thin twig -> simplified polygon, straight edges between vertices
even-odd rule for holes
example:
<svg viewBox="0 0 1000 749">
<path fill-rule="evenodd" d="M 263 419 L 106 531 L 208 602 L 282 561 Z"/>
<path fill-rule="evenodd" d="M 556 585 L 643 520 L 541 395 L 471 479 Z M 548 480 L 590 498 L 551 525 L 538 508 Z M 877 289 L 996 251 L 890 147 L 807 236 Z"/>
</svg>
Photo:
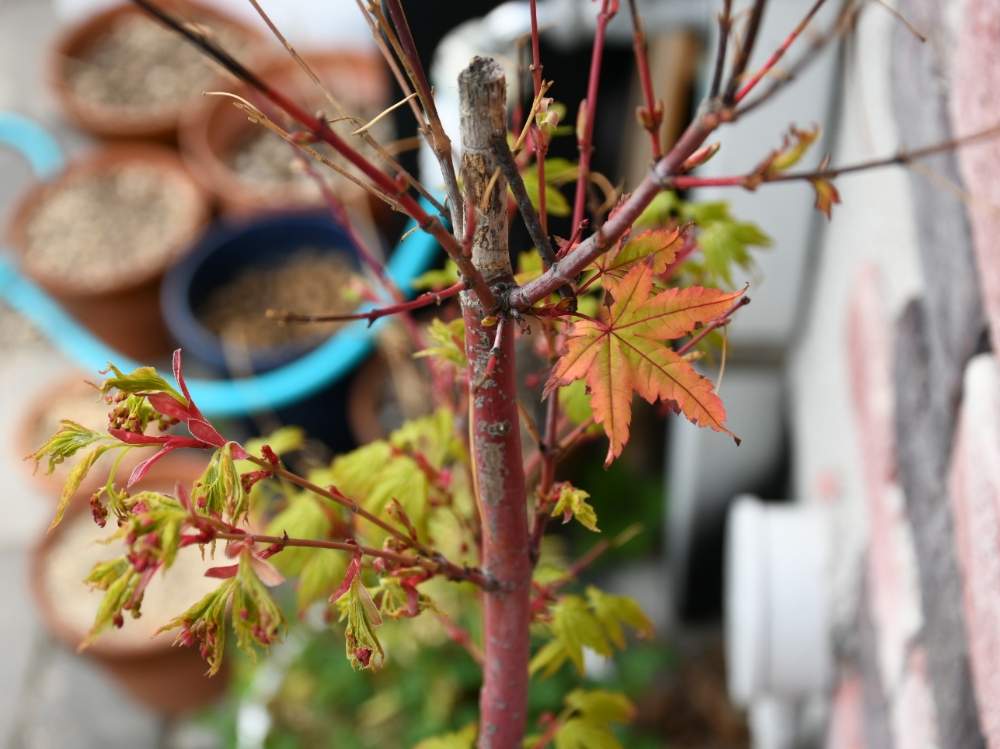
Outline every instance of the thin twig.
<svg viewBox="0 0 1000 749">
<path fill-rule="evenodd" d="M 745 296 L 741 296 L 730 308 L 713 320 L 703 326 L 698 332 L 676 351 L 678 355 L 683 356 L 688 353 L 713 331 L 728 324 L 731 320 L 732 315 L 740 308 L 750 303 L 751 299 Z"/>
<path fill-rule="evenodd" d="M 281 32 L 257 0 L 249 0 L 253 7 L 275 37 L 337 112 L 338 116 L 360 123 L 359 119 L 349 114 L 342 104 L 324 84 L 318 75 Z M 444 206 L 407 170 L 394 158 L 392 153 L 365 130 L 353 133 L 358 135 L 397 171 L 407 182 L 410 186 L 418 192 L 440 212 L 445 212 Z"/>
<path fill-rule="evenodd" d="M 572 564 L 561 577 L 545 585 L 537 586 L 539 594 L 532 603 L 532 609 L 535 614 L 542 611 L 548 602 L 553 600 L 554 594 L 573 581 L 610 549 L 619 548 L 637 536 L 642 530 L 640 525 L 634 523 L 612 539 L 603 539 L 598 542 Z"/>
<path fill-rule="evenodd" d="M 842 7 L 837 19 L 827 30 L 815 38 L 810 45 L 795 62 L 784 70 L 780 78 L 772 81 L 767 88 L 749 101 L 743 102 L 734 114 L 738 118 L 756 109 L 801 76 L 803 72 L 820 57 L 820 52 L 829 44 L 851 28 L 854 18 L 860 10 L 862 4 L 849 0 Z"/>
<path fill-rule="evenodd" d="M 755 0 L 754 5 L 751 9 L 745 33 L 741 42 L 723 98 L 723 104 L 728 107 L 733 104 L 737 91 L 754 49 L 759 31 L 761 21 L 766 4 L 766 0 Z"/>
<path fill-rule="evenodd" d="M 214 537 L 220 539 L 294 547 L 322 549 L 361 553 L 369 556 L 386 559 L 405 567 L 414 567 L 421 566 L 422 560 L 416 557 L 401 554 L 387 550 L 365 546 L 349 541 L 339 541 L 324 539 L 309 539 L 289 537 L 285 535 L 277 536 L 263 534 L 223 531 L 216 531 Z"/>
<path fill-rule="evenodd" d="M 260 467 L 269 471 L 274 475 L 346 509 L 383 530 L 407 547 L 426 559 L 419 564 L 426 567 L 428 562 L 432 563 L 440 572 L 450 579 L 457 580 L 468 580 L 484 587 L 490 587 L 492 583 L 481 570 L 460 566 L 444 558 L 440 553 L 429 549 L 417 540 L 412 539 L 406 531 L 392 525 L 360 506 L 358 502 L 341 493 L 334 487 L 322 487 L 297 474 L 267 460 L 252 455 L 247 458 Z"/>
<path fill-rule="evenodd" d="M 927 36 L 917 29 L 900 11 L 893 7 L 885 0 L 873 0 L 876 4 L 880 6 L 888 12 L 895 18 L 917 39 L 922 43 L 927 43 Z"/>
<path fill-rule="evenodd" d="M 389 67 L 401 90 L 407 98 L 413 92 L 410 83 L 401 69 L 395 57 L 386 44 L 386 38 L 379 31 L 379 21 L 373 16 L 362 0 L 355 0 L 356 4 L 369 27 L 372 37 L 382 54 L 383 58 Z M 419 129 L 423 133 L 426 127 L 424 117 L 417 99 L 407 99 Z"/>
<path fill-rule="evenodd" d="M 304 171 L 317 186 L 334 220 L 345 229 L 364 264 L 385 292 L 398 303 L 405 302 L 405 296 L 389 276 L 384 265 L 368 245 L 367 241 L 356 228 L 343 203 L 313 166 L 311 162 L 302 151 L 296 148 L 296 157 Z M 401 319 L 408 333 L 417 345 L 422 348 L 426 347 L 426 341 L 422 331 L 409 314 L 402 314 Z M 427 366 L 433 371 L 432 363 L 428 359 Z"/>
<path fill-rule="evenodd" d="M 890 156 L 867 160 L 848 165 L 805 171 L 783 172 L 714 177 L 679 176 L 667 179 L 668 183 L 677 189 L 686 189 L 698 187 L 741 187 L 754 190 L 759 184 L 800 181 L 830 180 L 844 175 L 896 165 L 906 165 L 915 160 L 965 147 L 1000 135 L 1000 124 L 981 131 L 912 150 L 902 149 Z"/>
<path fill-rule="evenodd" d="M 224 91 L 204 91 L 205 96 L 218 96 L 230 98 L 235 106 L 246 114 L 251 121 L 264 127 L 294 147 L 308 154 L 310 158 L 322 164 L 364 191 L 373 195 L 384 202 L 395 211 L 404 212 L 398 201 L 371 183 L 366 183 L 345 168 L 311 146 L 309 142 L 316 142 L 312 135 L 304 132 L 292 133 L 286 130 L 258 106 L 239 95 Z"/>
<path fill-rule="evenodd" d="M 465 649 L 470 656 L 478 665 L 482 666 L 484 662 L 483 652 L 473 640 L 469 632 L 460 626 L 446 614 L 438 609 L 435 613 L 438 620 L 451 640 Z"/>
<path fill-rule="evenodd" d="M 718 17 L 719 37 L 712 81 L 708 98 L 713 101 L 718 97 L 724 72 L 727 53 L 728 42 L 732 29 L 732 0 L 724 0 L 723 11 Z"/>
<path fill-rule="evenodd" d="M 593 144 L 593 134 L 597 110 L 598 95 L 607 27 L 617 11 L 618 0 L 603 0 L 598 16 L 593 45 L 586 100 L 582 103 L 577 125 L 579 159 L 576 192 L 574 199 L 574 208 L 571 226 L 576 227 L 582 223 L 589 184 L 589 175 Z"/>
<path fill-rule="evenodd" d="M 547 210 L 547 201 L 545 175 L 545 161 L 548 145 L 541 131 L 536 127 L 534 131 L 534 146 L 539 196 L 538 201 L 539 205 L 538 209 L 542 232 L 546 237 L 548 233 Z M 532 61 L 531 66 L 534 100 L 541 101 L 543 80 L 540 52 L 540 37 L 537 16 L 537 0 L 530 0 L 531 45 Z M 533 120 L 533 116 L 529 114 L 529 123 Z"/>
<path fill-rule="evenodd" d="M 359 135 L 366 132 L 380 121 L 398 108 L 404 105 L 413 98 L 416 97 L 416 93 L 412 93 L 383 110 L 379 114 L 357 129 L 352 132 L 352 135 Z"/>
<path fill-rule="evenodd" d="M 658 161 L 662 156 L 662 146 L 660 138 L 660 129 L 663 119 L 663 106 L 656 101 L 649 64 L 648 53 L 648 47 L 642 20 L 638 10 L 636 0 L 628 0 L 633 27 L 633 47 L 636 65 L 645 102 L 645 107 L 639 107 L 638 113 L 640 120 L 650 137 L 653 159 Z"/>
<path fill-rule="evenodd" d="M 599 256 L 608 251 L 631 226 L 642 212 L 662 189 L 669 186 L 669 181 L 686 160 L 723 121 L 718 113 L 706 112 L 693 121 L 666 155 L 652 169 L 631 195 L 602 226 L 600 230 L 574 245 L 549 269 L 536 278 L 513 291 L 508 300 L 513 309 L 524 311 L 566 283 L 568 279 L 574 278 Z"/>
<path fill-rule="evenodd" d="M 445 131 L 439 116 L 433 94 L 425 72 L 403 8 L 399 0 L 383 0 L 385 6 L 388 10 L 398 47 L 397 52 L 418 96 L 425 114 L 429 132 L 429 144 L 437 159 L 444 183 L 451 213 L 452 224 L 457 236 L 463 234 L 464 202 L 460 192 L 454 165 L 451 141 Z M 384 24 L 384 30 L 388 30 L 388 24 Z"/>
<path fill-rule="evenodd" d="M 496 137 L 491 144 L 493 153 L 501 172 L 509 184 L 516 204 L 532 241 L 536 246 L 546 269 L 555 262 L 555 253 L 549 237 L 545 234 L 540 223 L 539 216 L 531 202 L 522 177 L 505 137 Z"/>
<path fill-rule="evenodd" d="M 316 323 L 323 322 L 367 320 L 370 325 L 380 318 L 419 309 L 437 304 L 456 295 L 466 288 L 463 282 L 459 282 L 440 291 L 427 292 L 409 301 L 370 310 L 363 312 L 343 314 L 337 313 L 303 313 L 284 310 L 268 309 L 265 315 L 270 319 L 283 323 Z"/>
<path fill-rule="evenodd" d="M 184 37 L 238 78 L 257 90 L 316 137 L 330 145 L 384 192 L 395 197 L 403 211 L 417 222 L 421 228 L 433 235 L 456 263 L 464 277 L 486 307 L 492 309 L 496 307 L 496 299 L 487 283 L 468 258 L 464 257 L 460 243 L 444 226 L 439 219 L 427 213 L 406 190 L 406 183 L 391 177 L 372 163 L 330 128 L 325 121 L 310 114 L 249 70 L 202 32 L 189 24 L 185 24 L 150 0 L 131 0 L 169 28 Z"/>
<path fill-rule="evenodd" d="M 786 38 L 764 63 L 737 92 L 734 99 L 735 104 L 741 102 L 754 88 L 774 67 L 809 24 L 826 0 L 816 0 L 809 11 Z"/>
</svg>

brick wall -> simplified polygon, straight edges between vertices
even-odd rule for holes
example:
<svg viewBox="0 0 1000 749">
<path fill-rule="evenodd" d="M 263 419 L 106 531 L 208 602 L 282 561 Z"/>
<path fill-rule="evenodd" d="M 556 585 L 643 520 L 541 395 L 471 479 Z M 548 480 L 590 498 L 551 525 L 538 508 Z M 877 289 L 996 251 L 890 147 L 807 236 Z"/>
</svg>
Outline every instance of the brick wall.
<svg viewBox="0 0 1000 749">
<path fill-rule="evenodd" d="M 816 496 L 819 484 L 837 476 L 838 548 L 844 550 L 832 583 L 836 616 L 833 642 L 842 674 L 833 694 L 827 746 L 879 749 L 1000 749 L 1000 373 L 993 352 L 1000 340 L 1000 140 L 935 158 L 908 172 L 859 178 L 865 186 L 843 185 L 845 205 L 826 235 L 812 307 L 792 359 L 791 384 L 795 409 L 795 479 L 799 496 Z M 895 5 L 929 38 L 924 45 L 882 10 L 870 6 L 847 55 L 844 106 L 835 154 L 840 162 L 941 140 L 1000 123 L 1000 0 L 902 0 Z"/>
</svg>

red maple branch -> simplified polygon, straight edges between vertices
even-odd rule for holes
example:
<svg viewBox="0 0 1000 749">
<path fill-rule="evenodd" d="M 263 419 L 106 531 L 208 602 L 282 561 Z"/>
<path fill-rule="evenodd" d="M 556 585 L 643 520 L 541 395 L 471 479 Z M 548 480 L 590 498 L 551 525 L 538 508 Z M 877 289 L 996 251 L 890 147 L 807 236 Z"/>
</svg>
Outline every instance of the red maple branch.
<svg viewBox="0 0 1000 749">
<path fill-rule="evenodd" d="M 307 323 L 341 321 L 367 320 L 370 325 L 380 318 L 411 311 L 434 305 L 439 305 L 444 301 L 457 295 L 466 288 L 464 282 L 459 282 L 439 291 L 433 291 L 422 294 L 412 300 L 385 307 L 372 309 L 365 312 L 345 314 L 327 314 L 323 313 L 311 314 L 271 309 L 267 310 L 267 317 L 285 323 Z"/>
<path fill-rule="evenodd" d="M 496 300 L 486 281 L 464 254 L 460 243 L 444 226 L 441 221 L 427 213 L 407 190 L 405 180 L 391 177 L 353 148 L 328 126 L 325 120 L 311 115 L 281 92 L 273 88 L 244 66 L 192 24 L 185 24 L 150 0 L 131 0 L 162 23 L 187 39 L 238 78 L 258 91 L 318 139 L 331 146 L 373 183 L 381 191 L 395 198 L 404 212 L 416 221 L 421 228 L 434 236 L 457 265 L 463 276 L 489 310 L 496 306 Z"/>
<path fill-rule="evenodd" d="M 723 99 L 723 103 L 728 107 L 733 104 L 739 86 L 755 46 L 766 4 L 766 0 L 754 0 L 754 4 L 750 10 L 745 32 L 737 53 Z"/>
<path fill-rule="evenodd" d="M 825 2 L 825 0 L 816 0 L 806 15 L 767 60 L 735 94 L 734 103 L 740 103 L 774 67 L 805 29 Z"/>
<path fill-rule="evenodd" d="M 633 27 L 633 49 L 645 106 L 640 106 L 637 112 L 640 122 L 649 134 L 654 161 L 662 158 L 662 147 L 660 137 L 660 129 L 663 119 L 663 106 L 656 101 L 649 64 L 647 42 L 641 17 L 636 6 L 636 0 L 628 0 Z"/>
<path fill-rule="evenodd" d="M 724 0 L 723 10 L 718 18 L 719 36 L 711 85 L 708 97 L 710 101 L 714 100 L 718 97 L 721 87 L 728 47 L 729 38 L 732 28 L 732 0 Z"/>
<path fill-rule="evenodd" d="M 548 143 L 536 126 L 533 132 L 533 141 L 536 163 L 538 190 L 538 210 L 542 233 L 547 235 L 548 231 L 547 212 L 547 198 L 545 184 L 545 160 L 547 153 Z M 542 84 L 542 67 L 540 55 L 540 39 L 537 15 L 537 0 L 530 0 L 531 47 L 532 59 L 531 67 L 534 96 L 536 101 L 541 94 Z"/>
<path fill-rule="evenodd" d="M 582 103 L 577 124 L 579 159 L 577 181 L 572 224 L 574 228 L 580 225 L 583 219 L 590 174 L 590 166 L 593 147 L 592 141 L 597 109 L 598 94 L 607 26 L 619 9 L 619 0 L 603 0 L 598 16 L 593 45 L 586 100 Z"/>
<path fill-rule="evenodd" d="M 797 181 L 829 180 L 841 176 L 890 166 L 905 165 L 917 160 L 977 143 L 1000 135 L 1000 123 L 981 131 L 911 150 L 902 149 L 889 156 L 876 158 L 842 166 L 801 171 L 766 173 L 756 173 L 740 175 L 713 177 L 703 177 L 682 175 L 668 178 L 665 182 L 673 189 L 687 189 L 699 187 L 741 187 L 747 189 L 754 189 L 761 184 Z"/>
</svg>

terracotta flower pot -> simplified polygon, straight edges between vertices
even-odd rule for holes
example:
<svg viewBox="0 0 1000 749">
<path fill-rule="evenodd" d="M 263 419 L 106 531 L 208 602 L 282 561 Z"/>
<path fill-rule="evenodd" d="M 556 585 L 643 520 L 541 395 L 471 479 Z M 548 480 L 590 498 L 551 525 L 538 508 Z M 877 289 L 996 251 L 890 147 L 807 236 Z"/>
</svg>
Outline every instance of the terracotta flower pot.
<svg viewBox="0 0 1000 749">
<path fill-rule="evenodd" d="M 129 628 L 162 626 L 168 619 L 144 622 L 155 606 L 153 597 L 159 594 L 157 586 L 167 584 L 165 579 L 153 579 L 145 596 L 143 617 L 135 622 L 127 617 L 123 628 L 103 633 L 83 654 L 95 660 L 137 701 L 163 715 L 178 715 L 207 706 L 220 697 L 228 685 L 225 670 L 213 677 L 206 676 L 207 667 L 195 648 L 174 647 L 172 633 L 161 633 L 150 638 L 130 632 Z M 70 556 L 72 563 L 67 565 L 67 555 L 79 546 L 76 533 L 92 531 L 97 538 L 110 536 L 113 528 L 99 529 L 90 522 L 87 493 L 80 492 L 74 498 L 61 524 L 41 537 L 33 551 L 29 567 L 31 589 L 44 624 L 54 638 L 76 651 L 90 626 L 80 621 L 79 601 L 72 600 L 86 589 L 82 580 L 89 572 L 89 561 Z M 175 454 L 156 464 L 137 488 L 141 490 L 172 491 L 176 481 L 192 483 L 204 468 L 206 457 Z M 166 575 L 181 573 L 182 555 L 188 557 L 187 563 L 201 564 L 197 549 L 181 550 L 178 560 Z M 170 611 L 168 618 L 180 613 L 204 594 L 199 590 L 187 590 L 189 599 L 177 604 L 177 611 Z M 95 612 L 102 593 L 98 591 L 86 602 Z M 113 545 L 102 549 L 107 559 L 113 557 L 121 551 Z M 68 593 L 62 592 L 62 586 L 73 586 Z M 215 581 L 206 580 L 206 586 L 212 586 Z"/>
<path fill-rule="evenodd" d="M 20 254 L 22 270 L 104 341 L 128 355 L 146 361 L 169 352 L 171 344 L 159 310 L 159 286 L 164 271 L 190 248 L 203 230 L 210 213 L 203 193 L 172 152 L 159 146 L 133 144 L 106 147 L 73 164 L 51 182 L 36 186 L 24 195 L 12 216 L 8 239 Z M 140 257 L 140 248 L 135 257 L 78 259 L 71 261 L 63 250 L 35 249 L 41 240 L 31 238 L 47 202 L 66 190 L 78 190 L 90 180 L 104 176 L 110 179 L 133 166 L 147 188 L 163 183 L 161 206 L 168 218 L 163 228 L 170 236 L 162 236 L 163 232 L 150 232 L 150 226 L 137 219 L 136 211 L 154 211 L 154 201 L 143 202 L 123 217 L 123 230 L 147 231 L 146 248 L 150 236 L 164 245 Z M 82 221 L 70 220 L 63 235 L 75 232 Z M 84 245 L 66 246 L 73 252 L 85 253 Z M 95 280 L 95 270 L 106 267 L 108 272 Z M 106 226 L 93 231 L 109 231 Z M 66 267 L 52 269 L 61 263 Z"/>
<path fill-rule="evenodd" d="M 74 70 L 81 70 L 87 59 L 111 28 L 124 23 L 147 23 L 146 33 L 172 34 L 137 7 L 126 3 L 92 15 L 69 27 L 60 35 L 53 46 L 49 62 L 49 78 L 51 86 L 65 114 L 80 128 L 98 137 L 116 139 L 145 139 L 172 141 L 176 139 L 178 123 L 183 111 L 202 105 L 202 91 L 219 86 L 230 88 L 233 80 L 223 70 L 205 59 L 204 64 L 213 66 L 208 74 L 200 67 L 192 80 L 190 94 L 177 98 L 167 89 L 163 75 L 156 69 L 168 67 L 167 59 L 176 64 L 176 54 L 170 55 L 170 48 L 164 48 L 164 61 L 158 61 L 150 70 L 135 74 L 150 101 L 131 103 L 102 101 L 96 90 L 90 97 L 82 84 L 73 82 Z M 253 64 L 265 49 L 265 41 L 255 30 L 213 8 L 187 0 L 172 0 L 169 7 L 182 18 L 203 24 L 213 31 L 226 28 L 234 36 L 246 40 L 237 50 L 229 49 L 233 44 L 224 44 L 241 62 Z M 185 60 L 196 50 L 182 47 Z M 153 86 L 158 80 L 161 87 L 158 100 Z M 147 38 L 141 45 L 147 50 L 151 47 Z M 122 70 L 113 60 L 107 64 Z M 188 44 L 178 39 L 177 44 Z"/>
<path fill-rule="evenodd" d="M 294 155 L 292 149 L 259 124 L 249 121 L 245 113 L 233 105 L 233 99 L 214 96 L 207 106 L 187 112 L 181 123 L 179 142 L 186 164 L 205 189 L 216 198 L 225 213 L 240 215 L 257 214 L 265 210 L 293 210 L 324 205 L 322 197 L 307 174 L 292 175 Z M 377 114 L 384 108 L 388 95 L 388 86 L 380 58 L 358 52 L 339 52 L 304 56 L 306 61 L 350 114 L 365 120 Z M 302 69 L 285 55 L 262 67 L 261 77 L 299 103 L 310 103 L 310 111 L 320 108 L 330 116 L 333 108 Z M 348 205 L 369 205 L 379 218 L 384 211 L 381 200 L 371 200 L 366 192 L 318 162 L 315 169 L 330 179 L 336 193 Z M 268 153 L 278 165 L 271 165 L 275 171 L 288 172 L 286 180 L 270 173 L 262 177 L 237 165 L 239 149 L 251 142 Z M 339 134 L 348 138 L 357 125 L 342 123 L 333 125 Z M 242 88 L 234 93 L 252 100 L 252 93 Z M 349 138 L 354 146 L 364 149 L 361 139 Z"/>
</svg>

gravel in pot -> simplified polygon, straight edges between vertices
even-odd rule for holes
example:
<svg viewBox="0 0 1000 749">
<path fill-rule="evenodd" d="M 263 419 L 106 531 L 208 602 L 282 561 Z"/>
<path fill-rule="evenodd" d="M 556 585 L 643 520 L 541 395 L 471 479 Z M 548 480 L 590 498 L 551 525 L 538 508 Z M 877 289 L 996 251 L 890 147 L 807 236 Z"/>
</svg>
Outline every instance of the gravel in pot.
<svg viewBox="0 0 1000 749">
<path fill-rule="evenodd" d="M 265 308 L 308 313 L 348 314 L 358 305 L 354 284 L 355 276 L 350 267 L 334 250 L 309 247 L 303 247 L 294 250 L 279 263 L 248 267 L 238 270 L 231 279 L 212 289 L 196 311 L 205 326 L 222 340 L 226 346 L 250 350 L 271 348 L 295 343 L 307 345 L 329 337 L 345 323 L 338 322 L 281 324 L 264 317 Z"/>
<path fill-rule="evenodd" d="M 202 92 L 230 79 L 225 71 L 177 34 L 167 29 L 134 6 L 122 5 L 90 17 L 68 30 L 56 44 L 52 64 L 53 82 L 60 100 L 67 113 L 79 126 L 102 137 L 133 137 L 173 139 L 182 110 L 200 105 Z M 238 21 L 207 7 L 191 2 L 171 3 L 183 18 L 203 31 L 239 60 L 252 63 L 263 44 L 258 34 Z"/>
<path fill-rule="evenodd" d="M 103 148 L 72 164 L 52 181 L 28 190 L 15 209 L 9 231 L 10 242 L 19 252 L 23 271 L 44 288 L 83 323 L 106 342 L 129 356 L 146 360 L 169 353 L 170 344 L 158 305 L 158 287 L 164 271 L 186 252 L 198 238 L 209 215 L 205 197 L 173 152 L 158 146 L 132 144 Z"/>
<path fill-rule="evenodd" d="M 84 292 L 101 292 L 127 281 L 134 270 L 164 265 L 166 260 L 187 237 L 191 218 L 200 211 L 200 197 L 192 191 L 176 191 L 156 166 L 137 162 L 117 165 L 105 171 L 82 174 L 55 187 L 37 207 L 25 224 L 24 264 L 35 274 L 58 279 Z"/>
<path fill-rule="evenodd" d="M 172 333 L 185 352 L 186 360 L 216 374 L 240 378 L 287 367 L 293 370 L 309 366 L 305 360 L 319 347 L 343 351 L 344 360 L 359 364 L 365 348 L 364 321 L 348 324 L 281 324 L 265 316 L 268 308 L 308 313 L 350 313 L 359 304 L 355 278 L 361 267 L 350 235 L 324 212 L 295 212 L 221 224 L 167 274 L 162 291 L 163 309 Z M 346 415 L 349 379 L 355 374 L 348 370 L 327 382 L 289 398 L 271 410 L 248 413 L 245 426 L 254 433 L 268 433 L 277 424 L 294 424 L 337 452 L 353 447 Z M 248 380 L 241 385 L 249 391 L 265 386 L 262 381 Z"/>
</svg>

